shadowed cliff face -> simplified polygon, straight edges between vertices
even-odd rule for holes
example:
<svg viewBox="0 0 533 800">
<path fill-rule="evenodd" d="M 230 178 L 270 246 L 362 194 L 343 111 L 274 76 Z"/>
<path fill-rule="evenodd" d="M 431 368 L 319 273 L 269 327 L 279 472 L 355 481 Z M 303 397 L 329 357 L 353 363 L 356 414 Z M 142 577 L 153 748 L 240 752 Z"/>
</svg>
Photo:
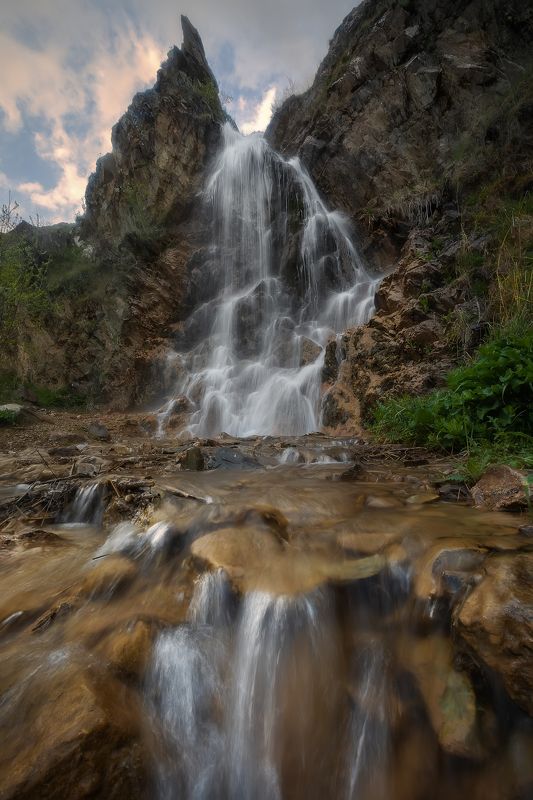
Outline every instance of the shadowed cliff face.
<svg viewBox="0 0 533 800">
<path fill-rule="evenodd" d="M 356 221 L 368 262 L 390 274 L 383 282 L 376 299 L 377 314 L 366 327 L 347 333 L 326 359 L 324 378 L 329 387 L 325 408 L 325 425 L 358 427 L 378 401 L 390 394 L 427 391 L 440 383 L 462 351 L 475 346 L 489 313 L 487 308 L 498 260 L 496 251 L 502 238 L 497 210 L 489 206 L 491 197 L 523 198 L 533 183 L 531 164 L 533 91 L 531 42 L 533 37 L 533 10 L 530 3 L 502 0 L 368 0 L 349 14 L 337 30 L 311 88 L 302 95 L 290 97 L 275 114 L 266 135 L 272 146 L 287 155 L 298 155 L 331 205 L 344 210 Z"/>
<path fill-rule="evenodd" d="M 533 10 L 530 3 L 502 0 L 368 0 L 348 15 L 336 32 L 311 88 L 303 95 L 290 97 L 274 116 L 265 136 L 277 150 L 292 155 L 298 153 L 325 195 L 355 217 L 394 218 L 416 223 L 445 199 L 449 186 L 455 184 L 466 139 L 486 132 L 487 123 L 513 85 L 524 76 L 533 34 Z M 386 264 L 391 262 L 387 250 L 374 241 L 371 249 Z"/>
<path fill-rule="evenodd" d="M 10 341 L 0 356 L 0 381 L 16 367 L 15 378 L 21 383 L 62 389 L 70 395 L 86 396 L 121 407 L 146 402 L 158 389 L 162 343 L 182 314 L 187 289 L 190 257 L 202 241 L 204 219 L 196 201 L 211 160 L 218 149 L 222 123 L 226 118 L 219 101 L 217 83 L 208 65 L 199 34 L 186 17 L 182 18 L 183 46 L 171 49 L 152 89 L 138 94 L 112 131 L 112 152 L 100 158 L 87 185 L 84 216 L 74 225 L 38 229 L 24 223 L 5 240 L 5 250 L 28 263 L 22 267 L 41 270 L 46 307 L 41 315 L 19 315 Z"/>
</svg>

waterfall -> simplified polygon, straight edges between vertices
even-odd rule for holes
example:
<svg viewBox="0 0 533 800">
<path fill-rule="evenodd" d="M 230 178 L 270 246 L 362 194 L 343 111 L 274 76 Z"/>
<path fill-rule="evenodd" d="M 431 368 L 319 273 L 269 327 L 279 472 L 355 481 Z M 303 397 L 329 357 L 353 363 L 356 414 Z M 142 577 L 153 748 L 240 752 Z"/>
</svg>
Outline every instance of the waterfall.
<svg viewBox="0 0 533 800">
<path fill-rule="evenodd" d="M 105 502 L 106 488 L 104 483 L 95 483 L 87 486 L 78 488 L 72 502 L 59 517 L 59 522 L 63 524 L 74 525 L 88 525 L 96 527 L 101 527 L 105 508 Z"/>
<path fill-rule="evenodd" d="M 257 591 L 243 598 L 239 615 L 234 619 L 232 594 L 223 572 L 203 576 L 197 583 L 189 611 L 188 622 L 171 631 L 161 633 L 155 645 L 147 692 L 158 736 L 157 769 L 157 796 L 162 800 L 210 800 L 221 797 L 237 800 L 280 800 L 285 795 L 283 785 L 288 779 L 301 787 L 292 796 L 321 796 L 315 781 L 310 786 L 308 765 L 327 761 L 325 751 L 336 749 L 322 740 L 324 718 L 336 721 L 338 688 L 335 676 L 338 659 L 337 641 L 330 598 L 324 591 L 298 597 L 277 597 Z"/>
<path fill-rule="evenodd" d="M 312 181 L 297 158 L 286 160 L 272 150 L 262 135 L 241 136 L 228 122 L 223 128 L 223 146 L 204 190 L 204 203 L 212 224 L 212 243 L 197 276 L 199 303 L 184 324 L 176 345 L 180 374 L 174 394 L 186 397 L 193 410 L 187 427 L 191 434 L 209 436 L 224 432 L 237 436 L 260 434 L 299 435 L 320 429 L 320 388 L 325 346 L 330 339 L 352 325 L 366 323 L 372 312 L 377 281 L 368 275 L 352 240 L 349 222 L 338 212 L 327 210 Z M 172 398 L 161 415 L 162 427 L 175 404 Z"/>
</svg>

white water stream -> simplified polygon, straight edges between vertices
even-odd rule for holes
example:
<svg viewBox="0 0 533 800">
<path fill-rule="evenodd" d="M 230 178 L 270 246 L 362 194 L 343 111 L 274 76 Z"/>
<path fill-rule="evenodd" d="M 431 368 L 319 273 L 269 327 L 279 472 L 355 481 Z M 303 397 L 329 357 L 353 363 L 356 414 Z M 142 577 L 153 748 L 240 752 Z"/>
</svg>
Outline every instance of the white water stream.
<svg viewBox="0 0 533 800">
<path fill-rule="evenodd" d="M 348 327 L 366 322 L 372 314 L 377 280 L 367 273 L 352 238 L 349 222 L 341 213 L 327 210 L 312 181 L 297 158 L 286 160 L 272 150 L 262 135 L 241 136 L 228 122 L 223 128 L 223 146 L 203 194 L 212 224 L 212 243 L 202 291 L 204 298 L 186 322 L 178 350 L 179 378 L 173 395 L 160 416 L 162 430 L 174 406 L 174 397 L 185 396 L 193 408 L 188 427 L 191 434 L 209 436 L 224 432 L 237 436 L 277 434 L 282 435 L 305 434 L 319 429 L 321 412 L 321 377 L 326 343 Z"/>
</svg>

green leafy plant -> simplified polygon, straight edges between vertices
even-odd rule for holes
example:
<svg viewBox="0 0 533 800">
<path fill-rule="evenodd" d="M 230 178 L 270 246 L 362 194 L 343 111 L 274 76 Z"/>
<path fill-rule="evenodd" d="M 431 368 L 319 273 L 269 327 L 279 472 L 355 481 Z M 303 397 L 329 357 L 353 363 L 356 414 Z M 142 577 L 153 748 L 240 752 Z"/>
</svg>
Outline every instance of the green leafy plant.
<svg viewBox="0 0 533 800">
<path fill-rule="evenodd" d="M 46 285 L 46 277 L 47 261 L 41 260 L 35 249 L 23 239 L 12 234 L 8 236 L 3 235 L 0 244 L 0 329 L 5 342 L 8 343 L 16 337 L 16 330 L 23 319 L 37 320 L 43 317 L 52 307 L 51 301 Z"/>
<path fill-rule="evenodd" d="M 507 450 L 511 436 L 521 436 L 521 446 L 530 448 L 533 457 L 533 439 L 530 435 L 533 427 L 533 326 L 517 324 L 496 332 L 490 340 L 479 349 L 476 359 L 471 364 L 458 368 L 449 374 L 445 388 L 421 397 L 402 397 L 389 400 L 379 405 L 375 410 L 373 428 L 377 434 L 390 439 L 452 451 L 470 450 L 484 442 L 494 443 L 498 437 L 506 437 Z"/>
</svg>

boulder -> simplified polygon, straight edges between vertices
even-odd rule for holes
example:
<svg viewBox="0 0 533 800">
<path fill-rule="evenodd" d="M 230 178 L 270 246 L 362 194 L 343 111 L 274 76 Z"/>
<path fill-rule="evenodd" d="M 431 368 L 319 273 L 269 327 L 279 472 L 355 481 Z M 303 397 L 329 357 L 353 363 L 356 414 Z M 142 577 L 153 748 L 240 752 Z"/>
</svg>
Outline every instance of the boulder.
<svg viewBox="0 0 533 800">
<path fill-rule="evenodd" d="M 79 595 L 86 596 L 92 598 L 110 596 L 124 589 L 133 581 L 137 574 L 137 569 L 134 563 L 127 558 L 119 555 L 106 555 L 97 561 L 82 582 L 78 590 Z"/>
<path fill-rule="evenodd" d="M 109 634 L 98 648 L 98 652 L 109 664 L 109 665 L 117 677 L 141 681 L 150 656 L 154 632 L 153 626 L 147 621 L 140 619 L 133 621 L 120 629 Z"/>
<path fill-rule="evenodd" d="M 476 507 L 492 510 L 505 510 L 514 511 L 526 507 L 528 503 L 529 491 L 526 473 L 505 465 L 501 465 L 489 468 L 471 490 L 472 497 Z"/>
<path fill-rule="evenodd" d="M 304 366 L 315 362 L 322 351 L 322 347 L 315 342 L 303 336 L 301 342 L 300 362 L 300 366 Z"/>
<path fill-rule="evenodd" d="M 30 409 L 18 404 L 12 403 L 0 405 L 0 425 L 21 425 L 34 423 L 38 421 L 42 421 L 42 417 Z"/>
<path fill-rule="evenodd" d="M 183 469 L 193 471 L 203 471 L 205 468 L 205 459 L 204 454 L 200 447 L 194 446 L 189 448 L 180 456 L 179 461 Z"/>
<path fill-rule="evenodd" d="M 477 659 L 499 675 L 510 697 L 533 717 L 533 553 L 510 553 L 490 556 L 485 563 L 483 579 L 470 593 L 456 613 L 454 624 L 457 632 Z"/>
<path fill-rule="evenodd" d="M 453 663 L 453 653 L 451 643 L 442 636 L 436 635 L 425 638 L 409 637 L 400 643 L 400 661 L 414 677 L 424 701 L 429 718 L 442 748 L 448 753 L 458 756 L 475 758 L 481 755 L 476 722 L 476 699 L 471 682 L 467 674 L 456 669 Z"/>
<path fill-rule="evenodd" d="M 414 586 L 416 597 L 423 601 L 428 601 L 436 597 L 441 597 L 449 593 L 450 589 L 449 575 L 456 576 L 455 585 L 457 589 L 475 581 L 478 577 L 487 553 L 487 549 L 472 544 L 459 538 L 455 539 L 441 539 L 433 545 L 418 559 L 416 564 Z"/>
<path fill-rule="evenodd" d="M 115 800 L 124 797 L 140 797 L 146 791 L 147 766 L 140 740 L 139 721 L 134 711 L 139 701 L 122 686 L 109 683 L 102 697 L 87 676 L 69 668 L 51 679 L 47 677 L 44 685 L 36 683 L 31 701 L 24 713 L 14 714 L 8 729 L 2 731 L 2 751 L 0 755 L 0 797 L 4 800 L 63 800 L 82 800 L 100 797 Z"/>
<path fill-rule="evenodd" d="M 89 438 L 94 439 L 100 441 L 110 441 L 111 437 L 110 433 L 107 427 L 101 422 L 96 421 L 90 423 L 88 427 L 87 432 Z"/>
</svg>

